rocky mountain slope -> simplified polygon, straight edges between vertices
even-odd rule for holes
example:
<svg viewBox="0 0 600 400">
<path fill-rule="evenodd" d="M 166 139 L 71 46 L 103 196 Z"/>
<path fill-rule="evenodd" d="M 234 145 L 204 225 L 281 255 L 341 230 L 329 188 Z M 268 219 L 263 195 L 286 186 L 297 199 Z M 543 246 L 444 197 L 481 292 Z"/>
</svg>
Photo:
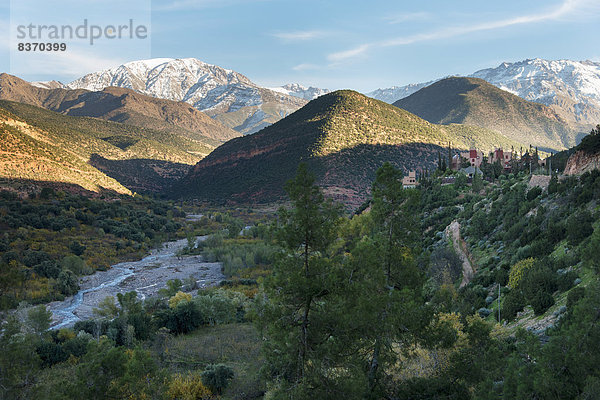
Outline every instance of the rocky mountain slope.
<svg viewBox="0 0 600 400">
<path fill-rule="evenodd" d="M 483 79 L 494 85 L 518 95 L 527 100 L 542 103 L 552 108 L 564 118 L 575 123 L 586 125 L 595 125 L 600 119 L 600 64 L 588 61 L 530 59 L 513 63 L 503 63 L 497 67 L 478 71 L 470 76 Z"/>
<path fill-rule="evenodd" d="M 0 100 L 0 154 L 0 179 L 46 184 L 62 183 L 97 192 L 106 189 L 119 193 L 148 192 L 158 193 L 166 189 L 175 180 L 184 176 L 201 157 L 196 154 L 204 151 L 204 145 L 175 133 L 138 127 L 94 118 L 68 116 L 26 104 Z"/>
<path fill-rule="evenodd" d="M 588 129 L 600 120 L 600 63 L 588 61 L 554 60 L 545 60 L 536 58 L 512 63 L 505 62 L 494 68 L 483 69 L 473 73 L 469 77 L 481 78 L 494 85 L 530 101 L 541 103 L 550 107 L 563 118 L 578 128 Z M 426 86 L 439 80 L 439 79 L 430 82 L 380 89 L 366 94 L 370 96 L 391 103 L 408 96 Z"/>
<path fill-rule="evenodd" d="M 529 102 L 511 93 L 499 89 L 483 80 L 475 78 L 451 77 L 439 81 L 418 91 L 407 97 L 397 101 L 394 105 L 413 113 L 430 122 L 438 124 L 447 124 L 454 123 L 472 125 L 494 130 L 516 141 L 550 149 L 564 149 L 575 145 L 577 132 L 573 131 L 565 120 L 550 108 L 541 104 Z"/>
<path fill-rule="evenodd" d="M 191 58 L 185 59 L 153 59 L 130 62 L 114 68 L 88 74 L 68 84 L 70 89 L 85 89 L 95 91 L 101 90 L 109 86 L 115 86 L 131 89 L 137 92 L 158 98 L 185 102 L 239 132 L 244 134 L 253 133 L 283 118 L 304 105 L 306 101 L 297 97 L 260 87 L 241 74 Z"/>
<path fill-rule="evenodd" d="M 240 134 L 228 128 L 185 103 L 159 99 L 137 93 L 133 90 L 113 87 L 109 87 L 101 91 L 93 92 L 82 89 L 75 90 L 60 88 L 48 89 L 32 85 L 21 79 L 7 74 L 0 74 L 0 99 L 14 101 L 33 105 L 68 115 L 93 117 L 182 135 L 204 147 L 202 155 L 206 154 L 219 144 Z"/>
<path fill-rule="evenodd" d="M 222 145 L 195 166 L 174 191 L 182 196 L 220 202 L 267 202 L 282 199 L 284 183 L 295 174 L 298 164 L 305 161 L 316 174 L 319 183 L 328 195 L 350 207 L 359 206 L 368 195 L 376 169 L 388 160 L 405 171 L 426 167 L 433 168 L 437 160 L 438 150 L 446 154 L 446 146 L 451 141 L 455 147 L 466 148 L 473 145 L 483 149 L 491 149 L 497 146 L 508 147 L 519 144 L 496 132 L 481 128 L 461 125 L 435 125 L 401 109 L 352 91 L 337 91 L 319 97 L 291 115 L 255 134 L 234 139 Z"/>
</svg>

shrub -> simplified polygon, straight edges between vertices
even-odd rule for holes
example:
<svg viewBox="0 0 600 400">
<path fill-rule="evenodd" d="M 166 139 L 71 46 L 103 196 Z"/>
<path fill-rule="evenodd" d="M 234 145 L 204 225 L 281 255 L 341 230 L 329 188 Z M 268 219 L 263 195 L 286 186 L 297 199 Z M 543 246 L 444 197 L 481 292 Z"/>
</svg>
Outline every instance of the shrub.
<svg viewBox="0 0 600 400">
<path fill-rule="evenodd" d="M 543 314 L 546 310 L 554 304 L 554 299 L 552 295 L 545 291 L 540 290 L 535 293 L 532 298 L 529 299 L 529 302 L 532 307 L 535 314 L 539 315 Z"/>
<path fill-rule="evenodd" d="M 232 368 L 226 365 L 222 364 L 215 365 L 208 365 L 202 373 L 201 375 L 202 381 L 211 391 L 220 395 L 221 395 L 224 389 L 228 386 L 229 382 L 234 376 L 234 372 Z"/>
<path fill-rule="evenodd" d="M 187 301 L 187 302 L 191 301 L 192 297 L 192 295 L 188 293 L 186 293 L 179 291 L 172 297 L 168 300 L 168 304 L 170 308 L 174 308 L 180 303 L 183 301 Z"/>
<path fill-rule="evenodd" d="M 567 296 L 567 308 L 570 312 L 576 304 L 585 296 L 585 288 L 581 286 L 578 286 L 569 291 L 568 295 Z"/>
<path fill-rule="evenodd" d="M 593 234 L 593 219 L 589 211 L 583 211 L 573 214 L 567 221 L 566 231 L 567 233 L 567 238 L 572 245 L 576 245 L 589 236 Z"/>
<path fill-rule="evenodd" d="M 500 299 L 501 303 L 501 317 L 503 317 L 510 321 L 515 317 L 517 313 L 523 309 L 525 305 L 525 300 L 520 290 L 515 289 L 510 291 L 507 295 Z"/>
<path fill-rule="evenodd" d="M 518 262 L 512 266 L 510 270 L 509 277 L 508 286 L 514 289 L 519 287 L 522 280 L 528 269 L 532 268 L 535 262 L 535 258 L 528 258 Z"/>
<path fill-rule="evenodd" d="M 536 186 L 527 192 L 526 198 L 528 201 L 532 201 L 533 200 L 542 194 L 542 188 Z"/>
<path fill-rule="evenodd" d="M 166 395 L 168 400 L 210 400 L 214 398 L 212 392 L 203 384 L 202 379 L 199 375 L 191 373 L 185 376 L 178 374 L 174 376 L 169 383 Z"/>
</svg>

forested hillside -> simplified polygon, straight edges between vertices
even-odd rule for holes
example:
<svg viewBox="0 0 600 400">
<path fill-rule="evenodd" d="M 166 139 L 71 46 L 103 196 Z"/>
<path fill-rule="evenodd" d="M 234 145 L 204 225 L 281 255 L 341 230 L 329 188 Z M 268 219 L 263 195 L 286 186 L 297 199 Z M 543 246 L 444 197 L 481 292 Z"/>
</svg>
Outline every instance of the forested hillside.
<svg viewBox="0 0 600 400">
<path fill-rule="evenodd" d="M 598 273 L 600 246 L 600 170 L 574 176 L 542 175 L 548 171 L 515 164 L 511 173 L 490 167 L 472 179 L 441 166 L 414 189 L 402 189 L 402 173 L 387 162 L 376 172 L 369 201 L 351 215 L 325 196 L 309 166 L 301 164 L 294 178 L 284 186 L 290 202 L 275 215 L 267 211 L 235 210 L 238 218 L 212 210 L 194 222 L 178 221 L 172 204 L 139 199 L 131 203 L 65 197 L 66 209 L 51 201 L 59 194 L 48 193 L 23 202 L 3 193 L 2 223 L 9 228 L 2 241 L 2 278 L 7 288 L 19 288 L 4 296 L 6 307 L 14 307 L 19 300 L 48 301 L 32 295 L 45 287 L 64 294 L 61 275 L 72 277 L 74 266 L 82 266 L 81 273 L 102 264 L 93 255 L 124 245 L 141 251 L 155 239 L 169 234 L 188 235 L 188 245 L 181 257 L 200 256 L 205 260 L 222 262 L 225 279 L 215 288 L 197 289 L 193 282 L 172 280 L 155 297 L 140 298 L 134 291 L 105 299 L 95 311 L 95 319 L 77 322 L 72 328 L 48 331 L 49 316 L 44 306 L 19 308 L 5 314 L 0 373 L 2 395 L 9 398 L 91 398 L 212 399 L 282 398 L 357 399 L 594 399 L 600 386 L 597 311 L 600 306 Z M 205 240 L 196 243 L 194 236 L 211 233 Z M 90 240 L 81 232 L 95 232 Z M 65 236 L 55 241 L 53 231 Z"/>
</svg>

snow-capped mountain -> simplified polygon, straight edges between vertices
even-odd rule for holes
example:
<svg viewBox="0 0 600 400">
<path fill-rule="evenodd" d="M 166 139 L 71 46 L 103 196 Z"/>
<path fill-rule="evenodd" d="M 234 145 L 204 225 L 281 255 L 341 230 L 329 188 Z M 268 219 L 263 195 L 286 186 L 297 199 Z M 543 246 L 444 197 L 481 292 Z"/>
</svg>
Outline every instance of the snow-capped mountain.
<svg viewBox="0 0 600 400">
<path fill-rule="evenodd" d="M 277 87 L 272 87 L 268 89 L 281 93 L 301 98 L 309 101 L 321 96 L 330 92 L 330 90 L 326 89 L 318 88 L 310 86 L 308 88 L 297 83 L 291 83 L 283 86 Z"/>
<path fill-rule="evenodd" d="M 30 82 L 31 85 L 37 87 L 45 89 L 55 89 L 60 88 L 62 89 L 67 87 L 62 83 L 62 82 L 54 80 L 50 80 L 52 81 L 38 81 Z"/>
<path fill-rule="evenodd" d="M 560 115 L 572 124 L 585 126 L 597 124 L 600 119 L 600 63 L 587 61 L 556 60 L 552 61 L 535 58 L 512 63 L 505 62 L 494 68 L 480 70 L 468 76 L 482 79 L 502 89 L 513 93 L 527 100 L 541 103 L 551 107 Z M 376 90 L 366 94 L 372 97 L 391 103 L 408 96 L 424 87 L 430 85 L 440 79 L 429 82 Z"/>
<path fill-rule="evenodd" d="M 304 105 L 306 101 L 286 94 L 260 87 L 243 75 L 233 71 L 192 58 L 182 59 L 158 58 L 130 62 L 114 68 L 89 74 L 68 84 L 67 87 L 73 89 L 79 88 L 98 91 L 110 86 L 129 88 L 141 93 L 164 99 L 187 102 L 197 109 L 204 112 L 228 126 L 242 133 L 252 133 L 283 118 Z"/>
<path fill-rule="evenodd" d="M 585 124 L 596 124 L 600 119 L 600 63 L 587 61 L 528 59 L 523 61 L 512 63 L 502 63 L 499 67 L 486 69 L 475 72 L 471 76 L 483 79 L 502 89 L 513 93 L 527 100 L 538 102 L 549 106 L 559 113 L 560 115 L 573 122 Z"/>
<path fill-rule="evenodd" d="M 434 83 L 442 79 L 441 77 L 440 79 L 434 80 L 427 82 L 423 83 L 411 84 L 404 86 L 393 86 L 389 88 L 377 89 L 371 92 L 365 93 L 368 96 L 385 102 L 391 104 L 400 99 L 407 97 L 421 89 Z"/>
</svg>

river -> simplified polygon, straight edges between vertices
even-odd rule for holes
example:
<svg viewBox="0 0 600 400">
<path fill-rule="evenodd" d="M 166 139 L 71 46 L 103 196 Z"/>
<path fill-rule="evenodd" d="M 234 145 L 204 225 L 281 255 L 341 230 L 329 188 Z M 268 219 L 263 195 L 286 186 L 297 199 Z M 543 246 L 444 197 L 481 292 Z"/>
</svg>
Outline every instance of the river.
<svg viewBox="0 0 600 400">
<path fill-rule="evenodd" d="M 49 303 L 48 308 L 53 314 L 51 329 L 57 329 L 70 326 L 76 322 L 94 317 L 93 310 L 105 297 L 136 290 L 140 299 L 155 295 L 160 289 L 166 287 L 167 280 L 176 279 L 182 280 L 192 277 L 196 282 L 198 289 L 215 285 L 225 278 L 221 271 L 221 263 L 205 263 L 201 256 L 187 256 L 179 257 L 175 254 L 187 244 L 187 239 L 182 239 L 177 241 L 164 243 L 161 248 L 152 250 L 149 255 L 138 261 L 124 262 L 116 264 L 106 271 L 99 271 L 80 279 L 80 291 L 73 296 L 67 298 L 63 301 Z M 198 237 L 198 242 L 206 237 Z"/>
</svg>

